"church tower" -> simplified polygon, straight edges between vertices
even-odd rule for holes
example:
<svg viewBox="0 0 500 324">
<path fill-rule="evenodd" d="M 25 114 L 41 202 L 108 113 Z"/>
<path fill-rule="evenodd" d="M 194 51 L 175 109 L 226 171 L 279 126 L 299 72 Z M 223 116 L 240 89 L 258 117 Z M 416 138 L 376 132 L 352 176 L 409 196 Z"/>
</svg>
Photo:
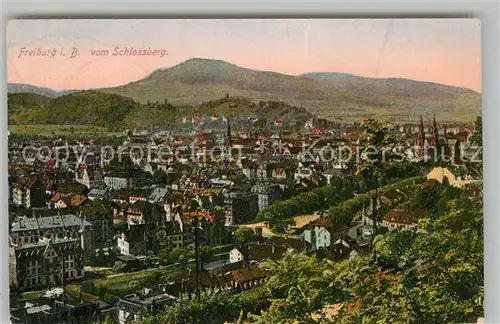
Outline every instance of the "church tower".
<svg viewBox="0 0 500 324">
<path fill-rule="evenodd" d="M 420 123 L 420 127 L 419 132 L 417 139 L 417 144 L 419 148 L 419 155 L 423 156 L 425 148 L 425 131 L 424 127 L 423 116 L 421 115 Z"/>
<path fill-rule="evenodd" d="M 439 143 L 439 132 L 435 116 L 435 114 L 433 114 L 433 130 L 432 141 L 432 145 L 433 147 L 437 147 Z"/>
</svg>

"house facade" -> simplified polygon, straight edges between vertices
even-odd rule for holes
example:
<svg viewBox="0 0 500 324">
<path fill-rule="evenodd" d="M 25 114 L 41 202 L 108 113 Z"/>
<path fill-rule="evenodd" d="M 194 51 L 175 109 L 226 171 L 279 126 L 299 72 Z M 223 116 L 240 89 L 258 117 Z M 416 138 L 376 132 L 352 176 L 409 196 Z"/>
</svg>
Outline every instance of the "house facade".
<svg viewBox="0 0 500 324">
<path fill-rule="evenodd" d="M 30 243 L 19 246 L 11 246 L 9 249 L 9 276 L 11 289 L 22 290 L 31 290 L 38 289 L 49 286 L 57 286 L 61 285 L 65 282 L 83 278 L 84 276 L 84 252 L 81 244 L 81 240 L 72 238 L 59 238 L 55 239 L 46 239 L 34 243 Z"/>
<path fill-rule="evenodd" d="M 47 197 L 45 193 L 46 187 L 40 179 L 36 177 L 21 177 L 17 179 L 12 190 L 12 200 L 13 204 L 19 207 L 23 207 L 28 209 L 34 207 L 41 207 L 45 206 Z"/>
<path fill-rule="evenodd" d="M 388 228 L 389 230 L 402 229 L 415 229 L 418 225 L 418 216 L 412 213 L 406 211 L 400 210 L 391 210 L 385 214 L 382 218 L 382 226 Z"/>
<path fill-rule="evenodd" d="M 312 249 L 317 250 L 326 248 L 330 248 L 336 240 L 342 239 L 348 236 L 349 226 L 344 226 L 337 228 L 333 225 L 329 217 L 321 217 L 305 226 L 302 235 L 305 241 L 309 243 Z"/>
</svg>

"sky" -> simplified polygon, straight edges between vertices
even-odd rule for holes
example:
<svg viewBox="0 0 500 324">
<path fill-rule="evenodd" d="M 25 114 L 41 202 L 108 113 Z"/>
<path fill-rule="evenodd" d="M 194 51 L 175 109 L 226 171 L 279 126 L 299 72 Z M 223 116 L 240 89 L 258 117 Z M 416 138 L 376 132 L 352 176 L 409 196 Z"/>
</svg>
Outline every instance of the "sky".
<svg viewBox="0 0 500 324">
<path fill-rule="evenodd" d="M 218 19 L 110 20 L 12 20 L 7 27 L 7 66 L 8 82 L 47 87 L 55 90 L 96 88 L 118 86 L 144 78 L 156 69 L 170 67 L 194 57 L 201 58 L 219 59 L 247 68 L 295 75 L 310 72 L 334 72 L 349 73 L 369 77 L 398 77 L 464 87 L 481 92 L 481 29 L 479 20 L 472 19 Z M 152 55 L 140 56 L 112 56 L 115 47 L 140 49 L 165 50 L 169 54 L 162 57 Z M 40 53 L 54 51 L 54 56 L 35 56 L 38 48 Z M 95 50 L 109 50 L 109 55 L 95 56 Z M 70 57 L 74 47 L 78 49 L 78 56 Z"/>
</svg>

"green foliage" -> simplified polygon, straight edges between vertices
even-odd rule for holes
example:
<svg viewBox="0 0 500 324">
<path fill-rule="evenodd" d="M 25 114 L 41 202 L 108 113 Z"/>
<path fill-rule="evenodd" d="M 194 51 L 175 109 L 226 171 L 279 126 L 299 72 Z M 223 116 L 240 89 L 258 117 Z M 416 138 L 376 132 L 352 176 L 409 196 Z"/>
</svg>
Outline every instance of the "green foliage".
<svg viewBox="0 0 500 324">
<path fill-rule="evenodd" d="M 155 183 L 159 184 L 163 184 L 163 185 L 167 183 L 167 175 L 163 169 L 159 168 L 153 172 L 153 179 Z"/>
<path fill-rule="evenodd" d="M 311 317 L 318 312 L 333 295 L 329 289 L 325 289 L 328 281 L 325 273 L 326 265 L 318 263 L 315 259 L 299 253 L 287 253 L 283 258 L 278 261 L 268 261 L 261 266 L 268 271 L 269 275 L 266 285 L 270 296 L 272 296 L 270 307 L 257 316 L 253 316 L 257 323 L 292 323 L 297 321 L 300 323 L 316 323 Z"/>
<path fill-rule="evenodd" d="M 198 301 L 194 300 L 190 300 L 175 304 L 173 307 L 167 309 L 155 316 L 145 317 L 139 324 L 150 323 L 176 323 L 195 324 L 218 323 L 223 323 L 238 317 L 241 310 L 254 313 L 268 306 L 268 298 L 271 297 L 265 287 L 258 287 L 249 291 L 238 294 L 224 293 L 211 296 L 203 297 Z"/>
<path fill-rule="evenodd" d="M 239 242 L 244 243 L 248 241 L 255 233 L 253 229 L 248 227 L 240 227 L 234 232 L 234 236 Z"/>
<path fill-rule="evenodd" d="M 375 246 L 378 256 L 378 265 L 373 263 L 370 258 L 350 260 L 345 261 L 333 273 L 335 277 L 334 286 L 341 287 L 347 297 L 338 316 L 334 319 L 336 323 L 377 323 L 381 322 L 426 323 L 474 322 L 483 314 L 482 306 L 483 272 L 483 254 L 482 227 L 477 225 L 483 222 L 481 202 L 468 200 L 454 201 L 450 202 L 446 212 L 435 220 L 429 219 L 421 224 L 418 231 L 393 231 L 376 238 Z M 383 265 L 387 270 L 380 270 L 379 265 Z"/>
<path fill-rule="evenodd" d="M 120 95 L 94 91 L 82 91 L 61 96 L 55 99 L 47 98 L 39 95 L 24 93 L 9 94 L 8 100 L 9 114 L 9 124 L 47 124 L 70 125 L 90 125 L 106 128 L 113 131 L 121 131 L 126 128 L 158 129 L 173 123 L 177 113 L 177 108 L 166 101 L 164 103 L 150 102 L 143 104 L 138 103 L 131 99 Z"/>
<path fill-rule="evenodd" d="M 444 186 L 438 185 L 433 185 L 431 186 L 427 186 L 417 191 L 413 197 L 409 200 L 408 206 L 409 210 L 415 212 L 413 211 L 426 210 L 431 215 L 435 215 L 437 211 L 439 201 L 444 190 Z"/>
<path fill-rule="evenodd" d="M 112 226 L 114 227 L 115 233 L 122 233 L 128 230 L 128 225 L 125 221 L 121 221 L 121 222 L 116 223 Z"/>
<path fill-rule="evenodd" d="M 332 222 L 337 228 L 341 228 L 346 225 L 349 225 L 353 217 L 363 209 L 363 206 L 367 206 L 375 196 L 375 189 L 363 194 L 358 194 L 352 198 L 345 201 L 337 205 L 332 206 L 328 211 L 328 215 L 332 218 Z M 426 178 L 417 176 L 418 177 L 409 178 L 393 184 L 385 186 L 379 189 L 379 195 L 395 190 L 400 190 L 407 193 L 415 185 L 424 182 Z"/>
<path fill-rule="evenodd" d="M 354 184 L 346 180 L 338 179 L 332 183 L 332 185 L 314 189 L 308 192 L 302 193 L 294 197 L 287 200 L 277 202 L 261 210 L 255 219 L 262 221 L 274 221 L 290 219 L 298 215 L 311 213 L 323 209 L 340 202 L 353 196 Z"/>
</svg>

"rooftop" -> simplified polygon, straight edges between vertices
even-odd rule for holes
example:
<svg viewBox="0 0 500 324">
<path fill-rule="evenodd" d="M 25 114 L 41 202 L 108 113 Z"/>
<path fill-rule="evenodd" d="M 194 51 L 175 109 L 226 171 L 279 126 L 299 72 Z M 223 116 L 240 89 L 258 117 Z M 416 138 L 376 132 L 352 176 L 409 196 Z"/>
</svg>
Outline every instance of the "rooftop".
<svg viewBox="0 0 500 324">
<path fill-rule="evenodd" d="M 159 302 L 163 302 L 176 299 L 175 297 L 165 292 L 154 292 L 151 290 L 146 288 L 140 292 L 130 295 L 125 296 L 124 299 L 125 300 L 143 305 L 146 305 Z"/>
<path fill-rule="evenodd" d="M 62 227 L 90 226 L 90 223 L 72 214 L 63 215 L 49 216 L 37 218 L 30 218 L 24 217 L 20 218 L 12 224 L 11 233 L 34 230 L 42 229 L 48 229 Z"/>
</svg>

